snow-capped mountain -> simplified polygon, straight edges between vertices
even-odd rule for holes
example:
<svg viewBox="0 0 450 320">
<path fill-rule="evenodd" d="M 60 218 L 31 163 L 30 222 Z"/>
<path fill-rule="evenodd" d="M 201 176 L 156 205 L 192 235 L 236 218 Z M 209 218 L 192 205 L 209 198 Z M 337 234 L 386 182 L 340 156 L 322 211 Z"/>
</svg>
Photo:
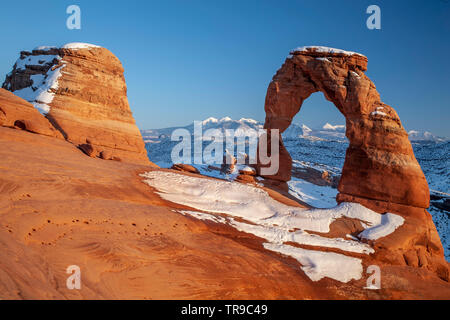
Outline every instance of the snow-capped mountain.
<svg viewBox="0 0 450 320">
<path fill-rule="evenodd" d="M 312 129 L 304 124 L 300 125 L 296 124 L 292 124 L 282 135 L 284 140 L 287 140 L 301 138 L 312 140 L 327 140 L 344 141 L 346 140 L 345 133 L 345 125 L 333 125 L 326 123 L 323 127 L 316 129 Z"/>
<path fill-rule="evenodd" d="M 312 129 L 305 125 L 292 124 L 282 135 L 284 140 L 303 138 L 313 140 L 331 140 L 342 141 L 346 140 L 345 133 L 345 125 L 333 125 L 326 123 L 323 127 L 316 129 Z M 263 128 L 263 123 L 253 119 L 243 118 L 236 120 L 226 117 L 219 119 L 211 117 L 201 121 L 203 133 L 210 129 L 218 129 L 224 134 L 226 134 L 226 130 L 234 130 L 234 136 L 252 136 L 259 130 Z M 180 128 L 188 130 L 192 135 L 194 132 L 194 123 L 186 126 L 157 129 L 142 130 L 141 132 L 146 143 L 157 143 L 165 139 L 170 139 L 171 135 L 173 131 Z"/>
<path fill-rule="evenodd" d="M 288 140 L 301 138 L 311 140 L 328 140 L 342 142 L 347 140 L 345 135 L 346 125 L 334 125 L 327 123 L 319 128 L 311 128 L 302 123 L 302 125 L 293 123 L 282 135 L 284 140 Z M 235 136 L 246 136 L 253 135 L 255 131 L 263 128 L 263 123 L 249 118 L 242 118 L 238 120 L 234 120 L 229 117 L 219 119 L 211 117 L 201 121 L 203 132 L 212 129 L 219 129 L 224 135 L 228 129 L 234 130 Z M 187 129 L 192 135 L 194 132 L 194 122 L 189 125 L 185 126 L 143 130 L 141 132 L 146 143 L 157 143 L 165 139 L 170 139 L 172 132 L 176 129 L 182 128 Z M 444 142 L 449 140 L 446 138 L 437 136 L 427 131 L 420 131 L 412 130 L 408 132 L 410 140 L 416 142 Z"/>
<path fill-rule="evenodd" d="M 263 128 L 263 124 L 255 120 L 251 119 L 242 118 L 238 120 L 234 120 L 228 117 L 226 117 L 219 119 L 211 117 L 201 121 L 201 124 L 203 133 L 211 129 L 216 129 L 221 131 L 225 135 L 227 130 L 233 130 L 234 136 L 253 136 L 258 130 Z M 142 130 L 141 132 L 145 142 L 148 143 L 156 143 L 165 139 L 170 139 L 172 132 L 177 129 L 186 129 L 192 134 L 194 134 L 194 122 L 189 125 L 181 127 L 174 127 L 159 129 Z"/>
<path fill-rule="evenodd" d="M 433 134 L 431 132 L 425 131 L 409 130 L 408 134 L 410 141 L 417 142 L 422 142 L 426 141 L 435 142 L 443 142 L 448 141 L 448 139 L 444 137 L 440 137 Z"/>
</svg>

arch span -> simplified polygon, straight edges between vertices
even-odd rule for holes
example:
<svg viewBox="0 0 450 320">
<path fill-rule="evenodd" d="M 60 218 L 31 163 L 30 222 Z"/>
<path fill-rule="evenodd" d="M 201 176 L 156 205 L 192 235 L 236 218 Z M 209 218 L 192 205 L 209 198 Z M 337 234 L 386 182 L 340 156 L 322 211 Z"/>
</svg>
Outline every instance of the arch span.
<svg viewBox="0 0 450 320">
<path fill-rule="evenodd" d="M 321 91 L 327 100 L 331 101 L 346 118 L 346 135 L 349 140 L 349 145 L 338 188 L 339 192 L 338 201 L 354 201 L 359 198 L 413 206 L 424 208 L 429 207 L 429 191 L 426 179 L 414 155 L 411 144 L 395 110 L 382 102 L 374 84 L 364 73 L 367 69 L 367 58 L 361 54 L 323 47 L 304 47 L 293 50 L 276 74 L 268 87 L 265 104 L 265 129 L 279 129 L 281 134 L 288 128 L 296 114 L 300 111 L 303 101 L 315 92 Z M 291 177 L 292 160 L 280 136 L 280 168 L 278 173 L 265 178 L 281 181 L 289 181 Z"/>
</svg>

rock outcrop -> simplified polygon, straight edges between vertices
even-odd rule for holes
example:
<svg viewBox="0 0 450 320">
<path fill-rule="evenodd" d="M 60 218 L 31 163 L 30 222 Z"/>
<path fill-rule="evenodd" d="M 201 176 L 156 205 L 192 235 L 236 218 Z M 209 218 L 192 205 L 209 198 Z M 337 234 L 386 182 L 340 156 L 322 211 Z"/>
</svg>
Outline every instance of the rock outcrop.
<svg viewBox="0 0 450 320">
<path fill-rule="evenodd" d="M 46 116 L 55 128 L 59 130 L 65 139 L 80 147 L 84 152 L 93 157 L 145 164 L 149 163 L 143 140 L 131 113 L 127 98 L 127 89 L 123 73 L 123 68 L 118 58 L 105 48 L 87 44 L 73 43 L 60 48 L 50 47 L 40 47 L 28 52 L 23 50 L 11 73 L 7 75 L 3 87 L 30 102 Z"/>
<path fill-rule="evenodd" d="M 198 169 L 191 165 L 187 164 L 175 164 L 170 168 L 177 171 L 188 172 L 196 174 L 198 174 L 200 173 Z"/>
<path fill-rule="evenodd" d="M 52 126 L 50 122 L 35 109 L 33 105 L 4 89 L 0 89 L 0 126 L 10 127 L 48 136 L 62 138 L 62 135 Z"/>
<path fill-rule="evenodd" d="M 415 157 L 406 132 L 395 110 L 382 102 L 374 84 L 364 73 L 367 68 L 367 58 L 361 54 L 323 47 L 304 47 L 293 50 L 268 87 L 265 104 L 266 119 L 264 129 L 279 129 L 281 134 L 289 127 L 294 116 L 300 111 L 303 101 L 315 92 L 321 91 L 327 100 L 331 101 L 346 118 L 346 135 L 350 142 L 338 188 L 338 201 L 354 197 L 423 208 L 429 207 L 429 191 L 426 179 Z M 268 178 L 287 182 L 291 178 L 292 161 L 284 146 L 280 135 L 280 169 L 278 173 Z"/>
</svg>

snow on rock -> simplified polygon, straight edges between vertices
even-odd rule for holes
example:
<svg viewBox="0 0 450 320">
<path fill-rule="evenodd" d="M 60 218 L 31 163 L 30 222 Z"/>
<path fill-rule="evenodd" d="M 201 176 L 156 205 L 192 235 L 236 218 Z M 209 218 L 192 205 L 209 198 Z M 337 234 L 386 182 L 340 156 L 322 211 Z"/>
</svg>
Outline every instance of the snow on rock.
<svg viewBox="0 0 450 320">
<path fill-rule="evenodd" d="M 286 245 L 280 244 L 265 243 L 264 247 L 269 250 L 277 252 L 295 258 L 302 266 L 301 268 L 312 281 L 318 281 L 325 277 L 331 278 L 341 282 L 346 283 L 351 280 L 360 280 L 363 270 L 363 268 L 360 259 L 346 256 L 341 254 L 303 249 Z"/>
<path fill-rule="evenodd" d="M 352 56 L 350 55 L 354 55 L 365 56 L 361 54 L 360 53 L 338 49 L 329 47 L 319 46 L 300 46 L 302 47 L 298 47 L 291 51 L 292 52 L 302 52 L 313 51 L 322 53 L 337 54 L 342 54 Z"/>
<path fill-rule="evenodd" d="M 404 223 L 404 218 L 400 216 L 391 213 L 387 213 L 380 216 L 380 221 L 372 227 L 365 230 L 359 234 L 359 237 L 370 240 L 375 240 L 390 234 L 392 233 L 400 226 Z"/>
<path fill-rule="evenodd" d="M 387 116 L 387 114 L 378 110 L 374 111 L 370 114 L 374 116 L 378 115 L 383 116 Z"/>
<path fill-rule="evenodd" d="M 375 252 L 371 246 L 356 239 L 330 238 L 308 232 L 326 233 L 330 232 L 330 224 L 337 219 L 344 217 L 360 220 L 365 229 L 361 236 L 373 240 L 386 236 L 395 231 L 403 222 L 402 218 L 393 214 L 381 215 L 357 203 L 343 203 L 333 208 L 327 209 L 307 209 L 285 205 L 271 198 L 266 191 L 253 186 L 221 180 L 194 177 L 168 172 L 154 171 L 140 175 L 145 178 L 144 182 L 158 190 L 158 194 L 164 199 L 176 203 L 188 206 L 204 212 L 185 211 L 181 213 L 199 219 L 228 224 L 240 231 L 252 234 L 267 241 L 264 245 L 267 249 L 291 256 L 298 260 L 302 265 L 302 270 L 314 281 L 327 277 L 344 282 L 361 278 L 362 265 L 361 259 L 349 257 L 343 254 L 300 249 L 286 244 L 290 242 L 302 245 L 308 245 L 338 249 L 343 251 L 364 254 L 369 254 Z"/>
<path fill-rule="evenodd" d="M 18 90 L 14 91 L 15 94 L 31 103 L 45 116 L 50 110 L 50 105 L 54 98 L 56 90 L 59 88 L 58 80 L 62 74 L 62 69 L 66 66 L 59 55 L 47 54 L 38 54 L 39 52 L 35 55 L 29 55 L 19 58 L 15 64 L 15 69 L 20 70 L 25 70 L 29 67 L 34 68 L 32 66 L 45 67 L 49 68 L 46 74 L 36 74 L 29 77 L 33 81 L 31 86 Z M 76 50 L 80 49 L 101 48 L 98 46 L 85 43 L 68 43 L 60 48 Z M 35 51 L 47 51 L 59 48 L 51 46 L 39 46 L 34 49 Z"/>
<path fill-rule="evenodd" d="M 102 48 L 100 46 L 87 43 L 73 42 L 75 43 L 69 43 L 62 46 L 63 49 L 75 49 L 73 50 L 82 49 L 98 48 Z"/>
<path fill-rule="evenodd" d="M 59 67 L 49 69 L 46 74 L 39 74 L 33 75 L 29 78 L 32 80 L 33 84 L 29 87 L 14 91 L 14 94 L 30 102 L 45 116 L 50 110 L 50 103 L 54 100 L 55 93 L 59 86 L 58 81 L 62 74 L 61 71 L 65 66 L 64 64 Z M 56 61 L 60 61 L 62 57 L 55 55 L 38 55 L 36 56 L 29 56 L 22 59 L 21 58 L 16 61 L 15 68 L 25 70 L 27 66 L 42 66 L 48 64 L 52 64 Z"/>
<path fill-rule="evenodd" d="M 57 49 L 57 47 L 55 46 L 39 46 L 37 47 L 36 47 L 32 50 L 41 51 L 47 51 L 53 49 Z"/>
<path fill-rule="evenodd" d="M 37 56 L 30 55 L 32 56 L 27 56 L 23 58 L 19 58 L 16 62 L 15 64 L 17 69 L 25 70 L 27 65 L 28 66 L 42 66 L 48 64 L 52 64 L 55 59 L 59 60 L 62 58 L 57 55 L 35 55 Z"/>
<path fill-rule="evenodd" d="M 293 177 L 288 183 L 289 189 L 289 193 L 298 199 L 312 206 L 320 208 L 334 207 L 336 204 L 336 196 L 338 192 L 337 189 L 333 188 L 330 186 L 319 186 L 302 179 L 300 179 Z"/>
</svg>

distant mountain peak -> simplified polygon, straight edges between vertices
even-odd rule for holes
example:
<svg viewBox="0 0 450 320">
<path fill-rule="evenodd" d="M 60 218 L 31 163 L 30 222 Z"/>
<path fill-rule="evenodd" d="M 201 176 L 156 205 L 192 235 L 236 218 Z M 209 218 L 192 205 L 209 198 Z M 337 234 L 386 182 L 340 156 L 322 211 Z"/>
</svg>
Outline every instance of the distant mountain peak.
<svg viewBox="0 0 450 320">
<path fill-rule="evenodd" d="M 345 133 L 346 126 L 339 124 L 334 125 L 327 122 L 323 125 L 313 129 L 304 124 L 300 124 L 292 123 L 282 135 L 284 139 L 292 139 L 305 138 L 311 140 L 326 140 L 339 141 L 343 142 L 347 140 Z M 226 116 L 219 119 L 214 117 L 210 117 L 202 121 L 202 125 L 207 129 L 218 129 L 222 130 L 229 129 L 234 129 L 238 135 L 244 135 L 250 133 L 251 130 L 258 130 L 263 128 L 263 122 L 258 121 L 250 118 L 241 118 L 238 120 L 234 120 L 230 117 Z M 428 131 L 411 130 L 408 132 L 410 141 L 425 141 L 444 142 L 449 140 L 447 138 L 439 137 Z M 193 130 L 193 124 L 171 128 L 155 129 L 142 131 L 144 136 L 149 139 L 157 138 L 161 133 L 165 137 L 170 137 L 172 131 L 176 128 L 185 128 L 189 130 Z"/>
<path fill-rule="evenodd" d="M 221 122 L 227 122 L 232 121 L 234 120 L 227 116 L 222 118 L 218 121 Z"/>
<path fill-rule="evenodd" d="M 335 131 L 340 130 L 345 130 L 345 125 L 331 125 L 331 124 L 327 122 L 322 128 L 322 129 L 327 130 L 331 130 Z"/>
<path fill-rule="evenodd" d="M 448 139 L 444 137 L 440 137 L 435 135 L 428 131 L 409 130 L 408 134 L 410 141 L 424 141 L 443 142 L 448 141 Z"/>
<path fill-rule="evenodd" d="M 210 117 L 202 121 L 202 124 L 212 123 L 216 123 L 220 121 L 218 119 L 213 117 Z"/>
</svg>

